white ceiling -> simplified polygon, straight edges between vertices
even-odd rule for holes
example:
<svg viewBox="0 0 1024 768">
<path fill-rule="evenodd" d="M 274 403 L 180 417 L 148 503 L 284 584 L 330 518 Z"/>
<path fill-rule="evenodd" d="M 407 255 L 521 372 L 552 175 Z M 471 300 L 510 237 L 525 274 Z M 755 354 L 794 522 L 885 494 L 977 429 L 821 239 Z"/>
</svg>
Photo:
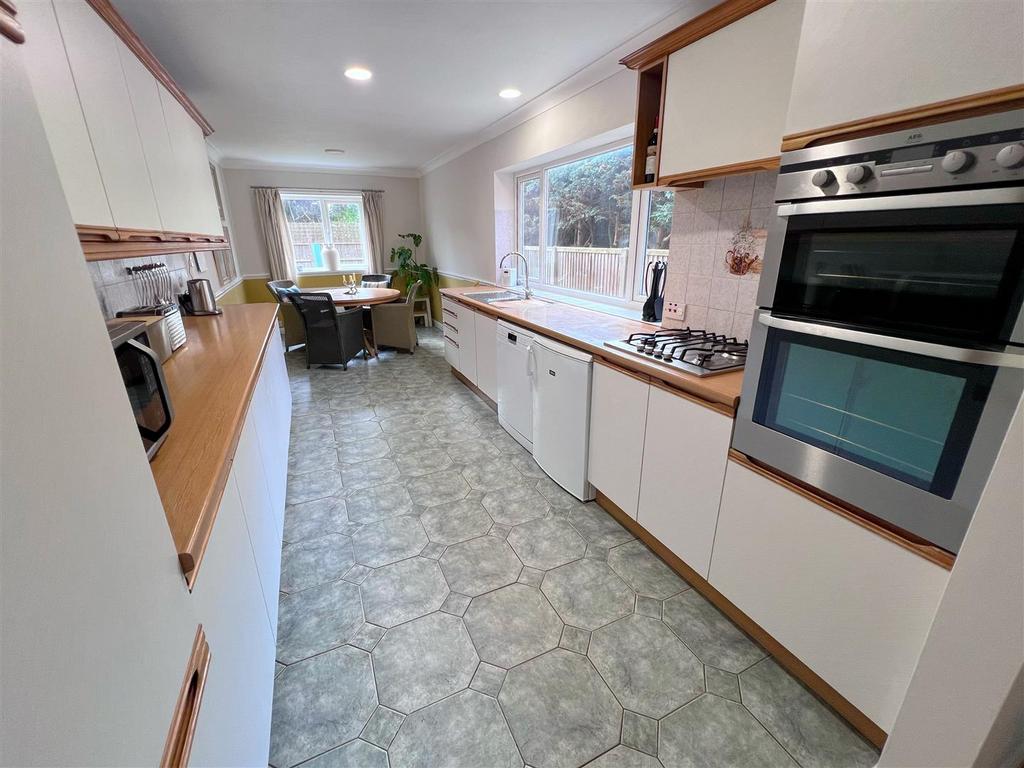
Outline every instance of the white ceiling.
<svg viewBox="0 0 1024 768">
<path fill-rule="evenodd" d="M 465 0 L 454 2 L 383 0 L 354 2 L 350 0 L 114 0 L 117 8 L 214 126 L 213 143 L 227 165 L 262 164 L 359 169 L 416 169 L 459 145 L 659 22 L 651 37 L 707 6 L 706 0 L 564 0 L 560 2 Z M 373 79 L 362 84 L 341 75 L 346 67 L 358 64 L 372 69 Z M 496 92 L 511 85 L 524 93 L 515 101 L 500 100 Z M 327 146 L 346 149 L 342 157 L 323 153 Z"/>
</svg>

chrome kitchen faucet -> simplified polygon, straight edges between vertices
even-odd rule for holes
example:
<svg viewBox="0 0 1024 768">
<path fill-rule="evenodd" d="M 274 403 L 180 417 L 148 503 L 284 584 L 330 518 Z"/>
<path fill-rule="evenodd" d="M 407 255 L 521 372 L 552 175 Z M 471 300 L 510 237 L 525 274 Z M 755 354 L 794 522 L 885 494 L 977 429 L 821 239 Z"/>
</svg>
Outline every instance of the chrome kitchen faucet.
<svg viewBox="0 0 1024 768">
<path fill-rule="evenodd" d="M 503 268 L 507 259 L 510 257 L 517 257 L 522 260 L 524 268 L 524 279 L 525 283 L 524 290 L 524 298 L 529 299 L 533 296 L 529 286 L 529 270 L 528 261 L 522 253 L 518 252 L 508 252 L 501 260 L 499 264 L 499 269 Z"/>
</svg>

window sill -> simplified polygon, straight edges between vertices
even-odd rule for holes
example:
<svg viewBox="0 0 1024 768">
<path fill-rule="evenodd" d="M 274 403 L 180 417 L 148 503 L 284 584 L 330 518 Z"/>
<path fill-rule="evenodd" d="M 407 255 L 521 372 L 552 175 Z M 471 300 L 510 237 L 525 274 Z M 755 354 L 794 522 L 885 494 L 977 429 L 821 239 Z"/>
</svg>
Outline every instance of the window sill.
<svg viewBox="0 0 1024 768">
<path fill-rule="evenodd" d="M 358 274 L 366 274 L 369 268 L 363 267 L 355 267 L 350 269 L 338 271 L 331 271 L 327 270 L 319 271 L 310 271 L 298 272 L 296 273 L 297 277 L 318 276 L 338 276 Z"/>
<path fill-rule="evenodd" d="M 532 292 L 536 296 L 552 302 L 562 303 L 630 320 L 641 321 L 642 309 L 603 303 L 599 301 L 589 300 L 569 295 L 532 288 Z M 509 290 L 523 290 L 521 285 Z M 661 323 L 652 323 L 657 326 Z"/>
</svg>

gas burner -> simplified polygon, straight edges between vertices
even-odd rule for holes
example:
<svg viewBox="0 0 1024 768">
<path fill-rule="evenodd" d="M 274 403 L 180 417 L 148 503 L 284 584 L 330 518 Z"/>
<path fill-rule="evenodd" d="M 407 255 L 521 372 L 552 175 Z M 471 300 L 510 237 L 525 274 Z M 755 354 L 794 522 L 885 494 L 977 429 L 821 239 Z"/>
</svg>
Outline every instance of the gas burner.
<svg viewBox="0 0 1024 768">
<path fill-rule="evenodd" d="M 632 333 L 626 340 L 605 342 L 606 346 L 699 376 L 706 376 L 742 368 L 746 357 L 748 343 L 722 334 L 687 327 L 682 329 L 663 329 L 651 332 Z"/>
</svg>

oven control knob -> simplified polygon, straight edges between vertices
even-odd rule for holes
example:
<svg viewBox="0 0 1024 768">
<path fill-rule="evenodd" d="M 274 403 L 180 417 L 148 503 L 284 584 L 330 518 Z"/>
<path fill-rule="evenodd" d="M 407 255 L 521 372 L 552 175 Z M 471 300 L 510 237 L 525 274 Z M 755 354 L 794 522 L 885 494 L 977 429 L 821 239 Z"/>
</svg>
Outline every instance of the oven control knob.
<svg viewBox="0 0 1024 768">
<path fill-rule="evenodd" d="M 946 153 L 941 162 L 942 170 L 953 174 L 958 173 L 968 168 L 974 161 L 974 155 L 969 152 L 961 150 L 953 150 Z"/>
<path fill-rule="evenodd" d="M 845 174 L 845 179 L 848 183 L 859 184 L 868 180 L 872 175 L 872 170 L 870 166 L 866 165 L 857 165 L 848 169 Z"/>
<path fill-rule="evenodd" d="M 1024 143 L 1014 143 L 1004 147 L 996 154 L 996 163 L 1000 166 L 1007 169 L 1016 168 L 1024 165 Z"/>
<path fill-rule="evenodd" d="M 835 176 L 831 170 L 822 169 L 814 172 L 811 178 L 811 183 L 818 188 L 824 188 L 832 185 L 835 181 Z"/>
</svg>

